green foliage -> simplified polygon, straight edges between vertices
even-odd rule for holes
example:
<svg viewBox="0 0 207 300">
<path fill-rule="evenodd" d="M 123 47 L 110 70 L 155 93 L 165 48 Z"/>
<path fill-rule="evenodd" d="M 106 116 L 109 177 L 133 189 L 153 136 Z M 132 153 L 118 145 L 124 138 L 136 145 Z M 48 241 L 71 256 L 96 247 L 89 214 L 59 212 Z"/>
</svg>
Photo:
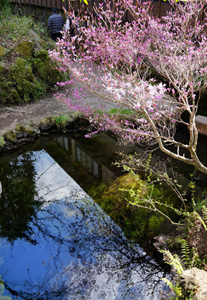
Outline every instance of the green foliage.
<svg viewBox="0 0 207 300">
<path fill-rule="evenodd" d="M 70 121 L 70 117 L 67 115 L 63 115 L 61 116 L 55 117 L 55 122 L 57 127 L 62 129 L 65 130 L 66 128 L 66 127 Z"/>
<path fill-rule="evenodd" d="M 9 9 L 5 9 L 0 12 L 0 37 L 1 41 L 0 52 L 0 59 L 1 63 L 0 68 L 0 74 L 1 78 L 0 85 L 0 104 L 6 105 L 30 101 L 28 100 L 38 99 L 47 93 L 52 90 L 57 81 L 63 81 L 63 75 L 59 70 L 57 64 L 49 58 L 47 50 L 40 48 L 47 47 L 48 48 L 47 41 L 48 37 L 44 28 L 36 23 L 30 18 L 22 16 L 13 15 Z"/>
<path fill-rule="evenodd" d="M 167 284 L 170 288 L 175 294 L 176 298 L 173 297 L 173 300 L 178 300 L 180 296 L 181 298 L 182 294 L 182 289 L 179 284 L 179 283 L 174 284 L 169 280 L 166 278 L 162 278 L 163 281 L 167 283 Z"/>
<path fill-rule="evenodd" d="M 8 0 L 1 0 L 0 3 L 0 11 L 3 9 L 7 8 L 9 4 L 10 1 Z"/>
<path fill-rule="evenodd" d="M 177 274 L 181 275 L 184 270 L 180 260 L 178 256 L 176 255 L 172 255 L 172 253 L 168 250 L 161 250 L 162 253 L 166 256 L 167 256 L 168 259 L 166 260 L 169 265 L 170 265 L 176 270 Z"/>
<path fill-rule="evenodd" d="M 0 147 L 4 147 L 5 142 L 4 137 L 0 136 Z"/>
<path fill-rule="evenodd" d="M 59 81 L 63 80 L 63 75 L 59 70 L 57 64 L 49 58 L 48 53 L 48 51 L 42 49 L 38 51 L 35 51 L 34 56 L 33 60 L 32 58 L 32 62 L 34 73 L 34 74 L 42 80 L 42 82 L 43 82 L 49 86 L 53 86 Z"/>
<path fill-rule="evenodd" d="M 135 114 L 134 110 L 127 109 L 123 109 L 114 108 L 110 109 L 109 113 L 112 114 L 117 114 L 128 115 Z"/>
<path fill-rule="evenodd" d="M 178 185 L 177 179 L 171 178 L 168 174 L 165 166 L 158 162 L 156 163 L 152 162 L 151 155 L 141 158 L 139 158 L 133 155 L 123 155 L 123 159 L 118 165 L 122 167 L 128 172 L 132 172 L 135 174 L 138 170 L 142 170 L 143 176 L 145 179 L 145 184 L 147 188 L 147 193 L 143 194 L 138 193 L 131 187 L 129 191 L 131 197 L 130 200 L 130 204 L 139 207 L 144 208 L 151 211 L 157 212 L 161 216 L 165 218 L 173 224 L 180 225 L 177 220 L 184 218 L 188 216 L 188 211 L 185 210 L 186 204 L 185 194 L 182 190 L 182 186 Z"/>
<path fill-rule="evenodd" d="M 207 223 L 207 210 L 206 206 L 202 205 L 202 206 L 201 210 L 203 214 L 203 219 L 206 225 Z M 206 231 L 206 226 L 205 229 Z"/>
<path fill-rule="evenodd" d="M 142 208 L 137 208 L 128 204 L 132 199 L 129 190 L 133 185 L 133 190 L 144 195 L 146 192 L 146 186 L 144 181 L 139 177 L 132 173 L 130 173 L 120 177 L 114 181 L 107 184 L 103 183 L 96 187 L 87 191 L 92 198 L 107 212 L 113 220 L 123 228 L 124 232 L 127 237 L 140 243 L 143 247 L 147 245 L 152 238 L 160 233 L 164 222 L 164 218 L 160 217 L 156 212 L 152 212 Z"/>
<path fill-rule="evenodd" d="M 44 95 L 46 90 L 44 84 L 41 82 L 36 80 L 33 74 L 31 64 L 27 61 L 19 57 L 15 60 L 15 63 L 11 66 L 9 75 L 9 79 L 14 82 L 15 86 L 20 98 L 24 100 L 25 101 L 27 101 L 31 99 L 37 99 L 42 95 Z"/>
<path fill-rule="evenodd" d="M 17 15 L 13 15 L 8 11 L 3 12 L 5 13 L 0 14 L 0 35 L 2 39 L 5 38 L 10 39 L 15 42 L 19 41 L 24 37 L 28 35 L 28 30 L 33 27 L 32 26 L 33 22 L 31 18 L 25 17 L 20 17 Z"/>
<path fill-rule="evenodd" d="M 4 187 L 0 199 L 0 229 L 1 227 L 0 237 L 7 238 L 11 242 L 12 242 L 19 238 L 24 238 L 32 243 L 32 242 L 36 243 L 31 239 L 32 233 L 31 223 L 33 218 L 36 214 L 40 205 L 43 203 L 38 201 L 36 197 L 37 194 L 35 182 L 35 176 L 36 174 L 33 162 L 34 158 L 32 153 L 27 153 L 18 158 L 8 162 L 7 160 L 2 158 L 0 165 L 0 181 Z"/>
<path fill-rule="evenodd" d="M 195 182 L 191 180 L 185 191 L 178 182 L 178 178 L 168 175 L 174 171 L 168 172 L 167 166 L 152 161 L 151 155 L 141 158 L 134 155 L 123 155 L 123 160 L 117 164 L 125 169 L 124 170 L 135 176 L 139 182 L 139 188 L 137 189 L 135 184 L 123 189 L 123 192 L 128 192 L 130 196 L 125 199 L 134 207 L 145 209 L 150 212 L 152 211 L 158 213 L 149 219 L 149 223 L 156 227 L 156 219 L 158 214 L 180 228 L 175 239 L 173 233 L 174 246 L 179 254 L 173 254 L 169 251 L 165 249 L 161 250 L 164 256 L 165 261 L 175 270 L 178 278 L 175 283 L 166 279 L 162 279 L 169 285 L 175 296 L 174 298 L 167 298 L 181 300 L 191 299 L 193 292 L 186 291 L 184 296 L 179 279 L 184 269 L 195 267 L 207 270 L 207 253 L 206 249 L 207 227 L 207 217 L 206 198 L 200 203 L 197 198 Z M 140 170 L 144 173 L 142 181 L 140 181 L 140 177 L 136 175 Z M 169 188 L 172 193 L 168 198 L 166 193 Z M 190 200 L 186 201 L 186 193 L 191 196 Z"/>
</svg>

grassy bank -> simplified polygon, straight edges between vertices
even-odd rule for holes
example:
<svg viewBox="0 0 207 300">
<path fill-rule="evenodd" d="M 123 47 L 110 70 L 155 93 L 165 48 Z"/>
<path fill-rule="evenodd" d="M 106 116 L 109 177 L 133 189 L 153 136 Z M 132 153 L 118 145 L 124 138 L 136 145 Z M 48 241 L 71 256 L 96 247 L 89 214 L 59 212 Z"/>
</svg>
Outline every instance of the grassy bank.
<svg viewBox="0 0 207 300">
<path fill-rule="evenodd" d="M 55 83 L 63 79 L 63 75 L 58 69 L 57 63 L 51 61 L 48 55 L 48 49 L 53 49 L 55 45 L 48 36 L 47 29 L 40 24 L 36 24 L 31 17 L 13 15 L 9 6 L 5 5 L 0 11 L 0 75 L 2 79 L 0 83 L 0 105 L 8 105 L 27 102 L 31 100 L 36 100 L 53 90 Z"/>
</svg>

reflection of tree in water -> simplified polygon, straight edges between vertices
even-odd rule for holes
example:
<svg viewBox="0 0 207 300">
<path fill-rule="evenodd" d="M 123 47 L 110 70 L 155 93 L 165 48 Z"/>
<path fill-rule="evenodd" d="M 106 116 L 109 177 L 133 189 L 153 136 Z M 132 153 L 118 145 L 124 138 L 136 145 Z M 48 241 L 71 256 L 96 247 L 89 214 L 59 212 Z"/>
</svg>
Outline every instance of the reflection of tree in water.
<svg viewBox="0 0 207 300">
<path fill-rule="evenodd" d="M 18 279 L 13 281 L 8 278 L 5 282 L 5 288 L 12 294 L 12 299 L 43 300 L 116 300 L 130 300 L 139 299 L 146 300 L 159 300 L 157 285 L 161 290 L 160 279 L 165 276 L 161 267 L 152 259 L 146 255 L 138 245 L 127 240 L 120 229 L 75 183 L 72 189 L 61 200 L 56 200 L 63 190 L 71 183 L 71 179 L 52 169 L 56 165 L 52 160 L 50 167 L 45 166 L 45 171 L 41 170 L 40 174 L 36 174 L 33 165 L 34 158 L 38 160 L 37 153 L 35 158 L 31 153 L 14 160 L 8 167 L 2 165 L 2 175 L 7 173 L 7 182 L 0 178 L 4 188 L 9 181 L 13 182 L 12 192 L 16 195 L 14 202 L 7 189 L 2 196 L 0 218 L 5 204 L 7 208 L 5 220 L 1 226 L 6 237 L 6 229 L 10 229 L 8 237 L 10 241 L 14 241 L 18 236 L 25 239 L 13 244 L 13 254 L 16 250 L 16 244 L 20 244 L 20 248 L 38 252 L 38 247 L 44 250 L 44 268 L 36 264 L 33 271 L 25 265 L 26 273 L 19 274 Z M 45 192 L 45 196 L 52 195 L 53 191 L 57 196 L 47 198 L 44 203 L 35 201 L 35 179 L 37 183 L 42 175 L 41 187 Z M 16 225 L 7 221 L 13 213 Z M 53 184 L 51 175 L 55 177 L 55 181 L 61 183 L 59 187 Z M 36 241 L 36 245 L 30 245 L 29 235 Z M 38 281 L 34 280 L 33 272 L 41 275 Z M 37 211 L 38 203 L 42 203 L 41 210 Z M 35 263 L 37 257 L 29 256 Z M 30 255 L 26 251 L 21 256 Z M 17 209 L 19 215 L 15 220 Z M 42 264 L 41 257 L 37 262 Z M 12 170 L 14 175 L 9 175 Z M 50 181 L 44 180 L 49 177 Z M 21 221 L 24 216 L 24 222 Z M 47 173 L 50 168 L 51 172 Z"/>
<path fill-rule="evenodd" d="M 70 300 L 95 299 L 117 300 L 128 299 L 159 299 L 153 296 L 153 291 L 160 282 L 160 278 L 164 276 L 162 269 L 135 244 L 129 242 L 123 235 L 119 227 L 107 216 L 89 198 L 82 201 L 74 194 L 62 200 L 53 201 L 42 207 L 41 212 L 38 213 L 38 218 L 33 220 L 34 231 L 37 232 L 36 236 L 36 240 L 42 244 L 44 239 L 50 246 L 49 252 L 53 259 L 53 266 L 45 264 L 46 271 L 44 279 L 38 286 L 32 286 L 33 282 L 27 282 L 24 287 L 24 290 L 18 291 L 7 285 L 7 287 L 13 295 L 17 293 L 20 298 L 16 299 L 51 300 L 66 299 Z M 66 257 L 67 254 L 71 257 L 68 261 Z"/>
<path fill-rule="evenodd" d="M 23 238 L 30 239 L 30 235 L 32 230 L 29 224 L 32 219 L 36 214 L 39 203 L 35 198 L 36 193 L 35 188 L 35 171 L 33 163 L 35 158 L 32 153 L 26 153 L 18 158 L 16 158 L 9 162 L 4 160 L 0 161 L 0 181 L 2 184 L 2 193 L 0 196 L 0 236 L 6 238 L 11 242 L 19 238 Z"/>
</svg>

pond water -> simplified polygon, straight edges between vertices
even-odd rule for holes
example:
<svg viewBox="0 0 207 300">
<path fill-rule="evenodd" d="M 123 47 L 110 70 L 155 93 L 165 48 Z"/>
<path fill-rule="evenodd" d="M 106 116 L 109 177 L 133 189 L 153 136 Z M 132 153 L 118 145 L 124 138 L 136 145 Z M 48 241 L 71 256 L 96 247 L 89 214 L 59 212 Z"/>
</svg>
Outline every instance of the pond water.
<svg viewBox="0 0 207 300">
<path fill-rule="evenodd" d="M 0 274 L 4 282 L 4 291 L 0 297 L 8 296 L 13 299 L 53 300 L 57 299 L 66 300 L 80 300 L 84 299 L 93 300 L 105 299 L 110 300 L 137 299 L 144 300 L 161 299 L 161 293 L 166 287 L 161 279 L 166 276 L 165 270 L 151 257 L 147 255 L 139 245 L 127 239 L 122 230 L 86 193 L 82 187 L 89 185 L 94 180 L 103 180 L 117 177 L 119 172 L 110 162 L 116 158 L 115 152 L 121 150 L 110 137 L 104 135 L 92 140 L 85 139 L 77 135 L 48 136 L 14 151 L 2 156 L 0 162 L 0 180 L 2 184 L 2 194 L 0 198 Z M 133 149 L 129 147 L 124 150 L 129 153 Z"/>
</svg>

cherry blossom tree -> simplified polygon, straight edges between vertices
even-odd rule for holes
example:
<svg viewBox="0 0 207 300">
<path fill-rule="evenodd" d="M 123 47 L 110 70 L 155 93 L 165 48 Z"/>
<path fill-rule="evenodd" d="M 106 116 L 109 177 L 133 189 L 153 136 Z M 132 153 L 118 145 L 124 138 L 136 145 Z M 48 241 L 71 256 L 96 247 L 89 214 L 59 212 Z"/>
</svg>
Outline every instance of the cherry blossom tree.
<svg viewBox="0 0 207 300">
<path fill-rule="evenodd" d="M 197 0 L 184 2 L 170 1 L 172 8 L 163 19 L 154 18 L 150 12 L 151 8 L 151 2 L 144 2 L 137 0 L 135 5 L 132 0 L 120 0 L 111 2 L 107 1 L 94 8 L 93 13 L 88 13 L 84 18 L 85 26 L 81 26 L 83 19 L 74 16 L 75 21 L 80 24 L 78 36 L 70 37 L 66 31 L 64 37 L 57 45 L 57 50 L 50 52 L 51 57 L 61 62 L 63 70 L 69 70 L 71 74 L 71 80 L 57 84 L 61 86 L 73 86 L 73 95 L 78 101 L 74 101 L 69 95 L 58 93 L 57 97 L 64 98 L 70 109 L 75 109 L 90 116 L 90 121 L 96 128 L 95 134 L 101 130 L 109 130 L 115 133 L 122 142 L 148 144 L 158 144 L 160 149 L 169 156 L 191 165 L 207 175 L 207 168 L 200 160 L 197 154 L 198 134 L 195 119 L 197 114 L 202 92 L 206 89 L 207 81 L 207 43 L 206 30 L 207 26 L 206 11 L 206 0 Z M 177 124 L 183 124 L 188 132 L 189 138 L 187 143 L 176 139 L 175 133 Z M 108 102 L 121 109 L 127 108 L 131 113 L 125 117 L 121 114 L 106 113 Z M 99 100 L 99 106 L 93 101 L 85 101 L 87 91 L 92 92 Z M 123 22 L 124 16 L 126 12 L 132 16 L 132 22 Z M 101 109 L 101 113 L 94 112 Z M 105 111 L 102 105 L 106 104 Z"/>
</svg>

